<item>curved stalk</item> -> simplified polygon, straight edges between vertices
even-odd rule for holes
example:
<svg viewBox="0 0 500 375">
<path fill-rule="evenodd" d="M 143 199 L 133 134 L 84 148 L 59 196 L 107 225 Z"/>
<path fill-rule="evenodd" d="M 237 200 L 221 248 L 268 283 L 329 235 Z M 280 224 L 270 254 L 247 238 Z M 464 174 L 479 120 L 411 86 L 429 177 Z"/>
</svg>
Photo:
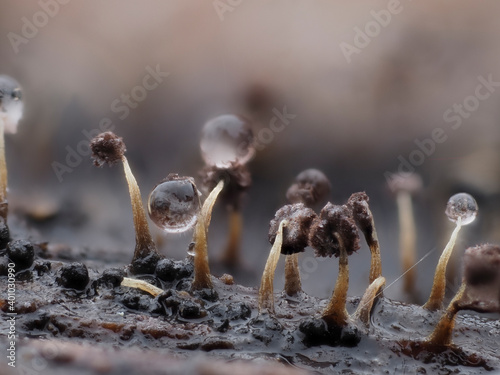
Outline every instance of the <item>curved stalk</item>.
<svg viewBox="0 0 500 375">
<path fill-rule="evenodd" d="M 463 296 L 465 289 L 465 283 L 463 283 L 457 293 L 453 299 L 450 303 L 446 311 L 438 323 L 434 331 L 426 340 L 427 343 L 438 346 L 446 346 L 452 344 L 452 334 L 455 322 L 455 317 L 459 310 L 459 301 Z"/>
<path fill-rule="evenodd" d="M 197 222 L 195 228 L 193 242 L 195 243 L 194 248 L 194 279 L 191 287 L 193 290 L 212 289 L 213 285 L 211 279 L 208 256 L 208 250 L 207 239 L 208 229 L 211 219 L 213 207 L 219 194 L 223 188 L 224 184 L 222 179 L 210 193 L 203 205 Z"/>
<path fill-rule="evenodd" d="M 382 293 L 382 289 L 385 285 L 386 281 L 384 277 L 380 276 L 372 282 L 365 292 L 359 303 L 359 304 L 352 318 L 361 322 L 367 327 L 369 326 L 371 311 L 376 298 Z"/>
<path fill-rule="evenodd" d="M 259 307 L 259 313 L 266 309 L 271 313 L 274 313 L 274 288 L 273 290 L 274 275 L 281 251 L 283 239 L 283 228 L 286 224 L 284 219 L 279 226 L 276 237 L 267 260 L 261 281 L 259 292 L 259 299 L 258 303 Z"/>
<path fill-rule="evenodd" d="M 143 205 L 140 190 L 136 180 L 130 168 L 127 158 L 123 155 L 122 160 L 125 174 L 128 185 L 131 201 L 135 231 L 136 241 L 136 245 L 132 262 L 133 265 L 135 261 L 149 257 L 152 255 L 156 255 L 160 257 L 155 244 L 150 233 L 149 227 Z"/>
<path fill-rule="evenodd" d="M 456 222 L 456 227 L 453 232 L 448 243 L 443 251 L 436 268 L 432 289 L 428 301 L 424 304 L 424 308 L 432 311 L 437 310 L 442 308 L 443 300 L 445 295 L 446 283 L 446 267 L 452 253 L 452 251 L 455 245 L 458 234 L 462 226 L 460 216 Z"/>
</svg>

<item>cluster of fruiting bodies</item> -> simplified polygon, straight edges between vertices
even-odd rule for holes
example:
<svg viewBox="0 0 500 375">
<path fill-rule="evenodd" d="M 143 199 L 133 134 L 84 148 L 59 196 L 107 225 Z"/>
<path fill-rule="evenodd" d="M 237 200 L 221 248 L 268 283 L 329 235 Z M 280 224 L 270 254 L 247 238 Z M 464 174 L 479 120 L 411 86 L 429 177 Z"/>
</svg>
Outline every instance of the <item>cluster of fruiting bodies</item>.
<svg viewBox="0 0 500 375">
<path fill-rule="evenodd" d="M 328 202 L 331 186 L 326 176 L 320 170 L 308 169 L 298 175 L 286 194 L 288 204 L 279 209 L 270 223 L 269 238 L 272 247 L 264 269 L 259 290 L 258 305 L 260 314 L 274 314 L 274 275 L 280 254 L 285 255 L 285 292 L 290 297 L 302 292 L 297 255 L 310 246 L 318 257 L 339 257 L 338 277 L 329 303 L 318 318 L 306 319 L 299 326 L 304 335 L 304 342 L 336 344 L 345 330 L 368 330 L 373 305 L 382 292 L 386 282 L 383 276 L 380 247 L 368 196 L 364 192 L 354 193 L 345 204 L 337 205 Z M 148 213 L 154 224 L 167 232 L 180 232 L 194 228 L 193 240 L 188 255 L 193 256 L 194 274 L 191 290 L 214 289 L 209 267 L 207 236 L 212 210 L 219 195 L 232 215 L 228 249 L 223 259 L 234 267 L 239 257 L 238 244 L 241 222 L 240 214 L 241 196 L 249 186 L 251 179 L 246 164 L 253 155 L 251 126 L 249 122 L 240 116 L 224 115 L 211 120 L 203 128 L 201 146 L 202 155 L 206 164 L 201 173 L 204 188 L 209 193 L 202 205 L 194 178 L 170 174 L 153 189 L 148 198 Z M 463 284 L 434 331 L 424 342 L 433 345 L 450 346 L 454 317 L 460 309 L 469 309 L 480 311 L 499 311 L 500 287 L 498 280 L 500 256 L 500 247 L 488 244 L 467 249 Z M 122 139 L 109 132 L 97 136 L 91 143 L 96 166 L 123 161 L 130 190 L 136 228 L 136 248 L 130 269 L 132 274 L 153 273 L 158 262 L 162 257 L 156 249 L 149 233 L 139 191 L 124 155 L 125 147 Z M 457 225 L 438 263 L 430 296 L 423 308 L 434 311 L 442 308 L 446 287 L 446 267 L 461 227 L 474 221 L 478 208 L 473 197 L 463 192 L 450 197 L 445 214 Z M 363 235 L 371 253 L 371 264 L 367 289 L 353 314 L 349 316 L 346 307 L 349 278 L 348 257 L 360 248 L 359 230 Z M 144 282 L 126 278 L 123 285 L 137 287 L 156 295 L 162 290 L 153 291 Z M 401 192 L 414 183 L 415 176 L 403 176 L 395 190 Z M 491 292 L 476 293 L 479 284 Z M 488 268 L 488 277 L 477 277 Z M 318 215 L 314 209 L 323 206 Z"/>
<path fill-rule="evenodd" d="M 261 315 L 274 316 L 274 274 L 281 254 L 285 255 L 285 293 L 289 296 L 303 294 L 297 256 L 310 246 L 318 257 L 339 257 L 338 277 L 330 300 L 322 312 L 317 311 L 317 316 L 304 319 L 299 326 L 304 343 L 335 345 L 341 341 L 355 346 L 362 332 L 367 333 L 371 322 L 371 313 L 378 297 L 382 295 L 385 282 L 382 272 L 381 252 L 374 221 L 366 192 L 353 193 L 345 204 L 335 205 L 328 201 L 331 186 L 326 176 L 319 170 L 309 169 L 300 173 L 286 193 L 288 204 L 280 208 L 270 223 L 269 238 L 272 247 L 264 269 L 258 294 L 258 308 Z M 205 165 L 199 174 L 207 196 L 203 203 L 194 178 L 171 173 L 154 187 L 147 200 L 147 212 L 153 223 L 166 232 L 183 232 L 194 228 L 187 259 L 194 269 L 191 290 L 216 293 L 209 266 L 207 236 L 214 205 L 219 200 L 225 204 L 230 218 L 229 240 L 221 262 L 230 267 L 237 267 L 240 256 L 239 245 L 242 228 L 241 208 L 243 195 L 252 182 L 247 163 L 254 154 L 252 126 L 246 118 L 234 115 L 223 115 L 209 121 L 204 125 L 200 146 Z M 132 260 L 125 273 L 116 277 L 122 286 L 140 289 L 154 296 L 162 294 L 163 290 L 137 277 L 154 274 L 169 278 L 169 272 L 178 272 L 158 250 L 151 236 L 140 190 L 125 156 L 126 148 L 123 139 L 110 132 L 96 136 L 90 144 L 95 165 L 122 163 L 129 189 L 136 235 L 136 245 Z M 468 309 L 483 312 L 500 312 L 500 246 L 486 244 L 466 249 L 464 257 L 464 274 L 462 286 L 445 311 L 434 332 L 420 342 L 423 346 L 444 347 L 450 346 L 455 315 L 459 310 Z M 33 262 L 33 248 L 21 241 L 10 241 L 7 224 L 7 184 L 3 140 L 4 131 L 14 132 L 19 117 L 20 93 L 17 83 L 0 75 L 0 183 L 0 241 L 6 245 L 8 258 L 21 268 L 30 267 Z M 456 223 L 456 228 L 438 263 L 430 296 L 423 308 L 434 311 L 442 308 L 446 285 L 446 267 L 461 227 L 472 222 L 477 214 L 477 204 L 469 194 L 461 193 L 450 198 L 446 210 L 449 219 Z M 363 234 L 371 253 L 371 264 L 367 289 L 351 316 L 346 309 L 349 276 L 348 257 L 360 248 L 359 231 Z M 417 183 L 414 176 L 404 176 L 393 187 L 398 196 L 404 269 L 409 270 L 412 266 L 408 260 L 414 258 L 414 227 L 409 193 Z M 88 271 L 83 264 L 72 264 L 64 267 L 60 273 L 59 284 L 66 288 L 82 289 L 89 281 Z M 413 276 L 408 272 L 405 289 L 412 290 Z M 226 274 L 223 278 L 229 285 L 232 278 Z"/>
</svg>

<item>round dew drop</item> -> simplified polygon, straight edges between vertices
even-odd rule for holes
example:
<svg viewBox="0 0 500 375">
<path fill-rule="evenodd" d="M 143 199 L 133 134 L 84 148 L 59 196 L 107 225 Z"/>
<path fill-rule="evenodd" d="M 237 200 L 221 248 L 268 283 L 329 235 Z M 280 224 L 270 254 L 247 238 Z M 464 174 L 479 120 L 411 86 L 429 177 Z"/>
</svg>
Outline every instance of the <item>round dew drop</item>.
<svg viewBox="0 0 500 375">
<path fill-rule="evenodd" d="M 23 101 L 22 92 L 18 82 L 14 79 L 5 75 L 0 75 L 0 121 L 4 121 L 4 129 L 5 133 L 16 133 L 19 120 L 23 117 Z"/>
<path fill-rule="evenodd" d="M 445 213 L 451 221 L 457 223 L 459 216 L 461 219 L 461 225 L 467 225 L 473 222 L 477 215 L 478 210 L 478 206 L 474 198 L 470 194 L 464 193 L 459 193 L 452 196 L 448 201 Z"/>
<path fill-rule="evenodd" d="M 201 153 L 204 160 L 207 165 L 214 166 L 218 168 L 229 168 L 233 164 L 245 164 L 253 157 L 255 150 L 253 143 L 254 139 L 253 133 L 249 122 L 240 116 L 227 114 L 215 118 L 207 122 L 202 129 L 202 137 L 200 143 Z"/>
<path fill-rule="evenodd" d="M 191 179 L 187 177 L 180 177 L 176 175 L 169 175 L 166 179 L 155 187 L 149 196 L 148 201 L 148 212 L 151 219 L 159 228 L 167 232 L 174 233 L 178 233 L 186 231 L 190 229 L 195 225 L 200 209 L 200 203 L 198 190 Z"/>
</svg>

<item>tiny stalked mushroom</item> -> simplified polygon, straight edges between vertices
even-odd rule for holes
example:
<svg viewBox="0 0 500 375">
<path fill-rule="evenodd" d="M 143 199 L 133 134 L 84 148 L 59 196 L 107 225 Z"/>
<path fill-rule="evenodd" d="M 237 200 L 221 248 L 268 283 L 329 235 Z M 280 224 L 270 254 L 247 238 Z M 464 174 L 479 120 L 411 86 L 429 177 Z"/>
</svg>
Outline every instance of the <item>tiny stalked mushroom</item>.
<svg viewBox="0 0 500 375">
<path fill-rule="evenodd" d="M 398 211 L 399 225 L 399 246 L 400 258 L 404 281 L 403 290 L 407 293 L 415 297 L 415 279 L 416 277 L 414 267 L 417 258 L 416 243 L 416 228 L 413 207 L 412 196 L 417 192 L 421 190 L 423 185 L 422 178 L 417 173 L 402 173 L 397 175 L 394 179 L 389 181 L 389 187 L 396 195 L 396 199 Z"/>
<path fill-rule="evenodd" d="M 322 210 L 318 218 L 314 220 L 310 230 L 309 243 L 312 248 L 315 249 L 317 256 L 325 257 L 334 255 L 339 258 L 339 272 L 336 284 L 331 298 L 327 306 L 321 317 L 329 324 L 342 327 L 347 325 L 349 318 L 346 308 L 347 294 L 349 282 L 349 277 L 348 256 L 360 248 L 358 231 L 355 222 L 351 216 L 350 210 L 346 205 L 340 206 L 328 203 Z"/>
<path fill-rule="evenodd" d="M 131 170 L 127 159 L 124 154 L 127 149 L 122 138 L 117 136 L 111 132 L 106 132 L 100 134 L 93 139 L 90 144 L 95 165 L 100 167 L 106 164 L 111 166 L 121 161 L 123 165 L 126 179 L 128 184 L 133 214 L 136 240 L 136 244 L 131 266 L 131 271 L 136 274 L 145 273 L 153 273 L 157 263 L 161 257 L 151 236 L 145 212 L 143 207 L 141 193 L 136 180 Z"/>
<path fill-rule="evenodd" d="M 447 245 L 443 251 L 436 268 L 432 289 L 428 300 L 423 307 L 429 310 L 438 310 L 442 307 L 446 286 L 446 267 L 452 253 L 459 232 L 462 226 L 472 223 L 477 216 L 478 208 L 476 201 L 470 194 L 464 193 L 459 193 L 451 197 L 448 202 L 445 212 L 450 221 L 454 222 L 456 226 Z"/>
<path fill-rule="evenodd" d="M 243 203 L 243 199 L 252 182 L 251 175 L 247 165 L 235 164 L 232 167 L 225 169 L 214 166 L 205 166 L 200 172 L 203 187 L 207 191 L 211 191 L 220 181 L 224 181 L 224 188 L 221 192 L 220 197 L 221 203 L 226 207 L 229 217 L 229 230 L 227 243 L 221 257 L 221 262 L 231 268 L 238 266 L 241 262 L 240 245 L 242 232 L 243 220 L 241 211 Z"/>
<path fill-rule="evenodd" d="M 242 217 L 241 213 L 242 197 L 251 184 L 251 176 L 246 164 L 255 155 L 254 138 L 251 122 L 242 116 L 231 114 L 225 114 L 209 120 L 203 127 L 200 145 L 201 153 L 206 166 L 200 172 L 204 187 L 210 192 L 222 179 L 224 183 L 224 188 L 220 195 L 229 213 L 229 233 L 226 247 L 221 257 L 221 262 L 230 267 L 237 267 L 240 263 L 240 246 L 242 230 Z"/>
<path fill-rule="evenodd" d="M 313 221 L 317 216 L 313 210 L 300 203 L 290 205 L 286 205 L 279 209 L 270 223 L 269 236 L 269 243 L 274 244 L 280 223 L 285 220 L 287 224 L 283 231 L 283 238 L 280 252 L 286 256 L 285 265 L 285 291 L 287 295 L 292 296 L 302 291 L 301 284 L 300 274 L 298 266 L 298 254 L 304 251 L 308 244 L 309 233 L 310 227 Z"/>
<path fill-rule="evenodd" d="M 489 244 L 482 245 L 469 248 L 465 251 L 464 258 L 464 275 L 461 287 L 451 302 L 431 335 L 427 338 L 426 342 L 436 346 L 446 346 L 452 344 L 452 334 L 455 322 L 456 313 L 461 310 L 471 310 L 479 312 L 500 312 L 500 246 Z"/>
<path fill-rule="evenodd" d="M 351 208 L 353 217 L 357 225 L 361 230 L 370 249 L 371 255 L 371 264 L 369 278 L 370 285 L 376 279 L 382 276 L 382 270 L 380 248 L 377 233 L 375 228 L 374 219 L 368 204 L 369 199 L 366 193 L 362 192 L 352 194 L 348 201 L 347 206 Z"/>
</svg>

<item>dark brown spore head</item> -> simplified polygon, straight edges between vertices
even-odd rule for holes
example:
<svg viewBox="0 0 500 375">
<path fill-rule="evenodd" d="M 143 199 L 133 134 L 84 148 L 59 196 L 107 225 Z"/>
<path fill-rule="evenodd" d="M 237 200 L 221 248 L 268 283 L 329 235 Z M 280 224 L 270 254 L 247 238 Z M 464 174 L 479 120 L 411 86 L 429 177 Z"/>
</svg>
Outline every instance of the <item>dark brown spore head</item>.
<svg viewBox="0 0 500 375">
<path fill-rule="evenodd" d="M 126 148 L 122 138 L 117 136 L 111 132 L 105 132 L 98 135 L 90 141 L 90 146 L 92 153 L 92 157 L 94 160 L 94 165 L 100 167 L 107 163 L 110 166 L 122 160 L 123 157 L 126 150 Z"/>
<path fill-rule="evenodd" d="M 307 206 L 310 207 L 317 204 L 322 205 L 326 203 L 331 191 L 331 184 L 325 175 L 320 171 L 316 169 L 307 169 L 300 173 L 296 178 L 293 184 L 291 185 L 286 194 L 287 200 L 291 203 L 303 203 Z"/>
<path fill-rule="evenodd" d="M 313 221 L 317 216 L 315 212 L 301 203 L 290 205 L 285 205 L 277 211 L 275 217 L 270 221 L 269 238 L 269 243 L 274 244 L 279 225 L 283 220 L 287 220 L 287 224 L 283 229 L 283 241 L 281 253 L 286 255 L 303 252 L 308 243 L 309 233 L 310 227 Z"/>
<path fill-rule="evenodd" d="M 351 196 L 348 200 L 347 205 L 352 211 L 352 215 L 354 220 L 367 239 L 373 240 L 374 225 L 373 216 L 369 208 L 368 201 L 369 203 L 369 198 L 365 192 L 359 192 L 351 195 Z"/>
<path fill-rule="evenodd" d="M 209 192 L 214 189 L 217 184 L 222 180 L 224 181 L 224 187 L 220 194 L 220 198 L 225 205 L 234 210 L 240 210 L 244 195 L 252 183 L 251 175 L 246 165 L 234 164 L 229 168 L 219 168 L 215 166 L 207 166 L 202 169 L 199 174 L 202 182 L 203 190 Z"/>
<path fill-rule="evenodd" d="M 351 216 L 350 209 L 345 205 L 334 205 L 329 202 L 322 210 L 319 217 L 315 219 L 311 227 L 309 239 L 309 245 L 315 249 L 317 256 L 325 257 L 335 255 L 337 258 L 340 254 L 340 246 L 335 233 L 341 237 L 347 253 L 349 256 L 360 248 L 358 231 L 355 222 Z"/>
<path fill-rule="evenodd" d="M 460 302 L 461 308 L 473 310 L 481 312 L 500 312 L 500 245 L 485 244 L 469 248 L 465 251 L 464 258 L 464 281 L 466 285 L 464 296 Z"/>
</svg>

